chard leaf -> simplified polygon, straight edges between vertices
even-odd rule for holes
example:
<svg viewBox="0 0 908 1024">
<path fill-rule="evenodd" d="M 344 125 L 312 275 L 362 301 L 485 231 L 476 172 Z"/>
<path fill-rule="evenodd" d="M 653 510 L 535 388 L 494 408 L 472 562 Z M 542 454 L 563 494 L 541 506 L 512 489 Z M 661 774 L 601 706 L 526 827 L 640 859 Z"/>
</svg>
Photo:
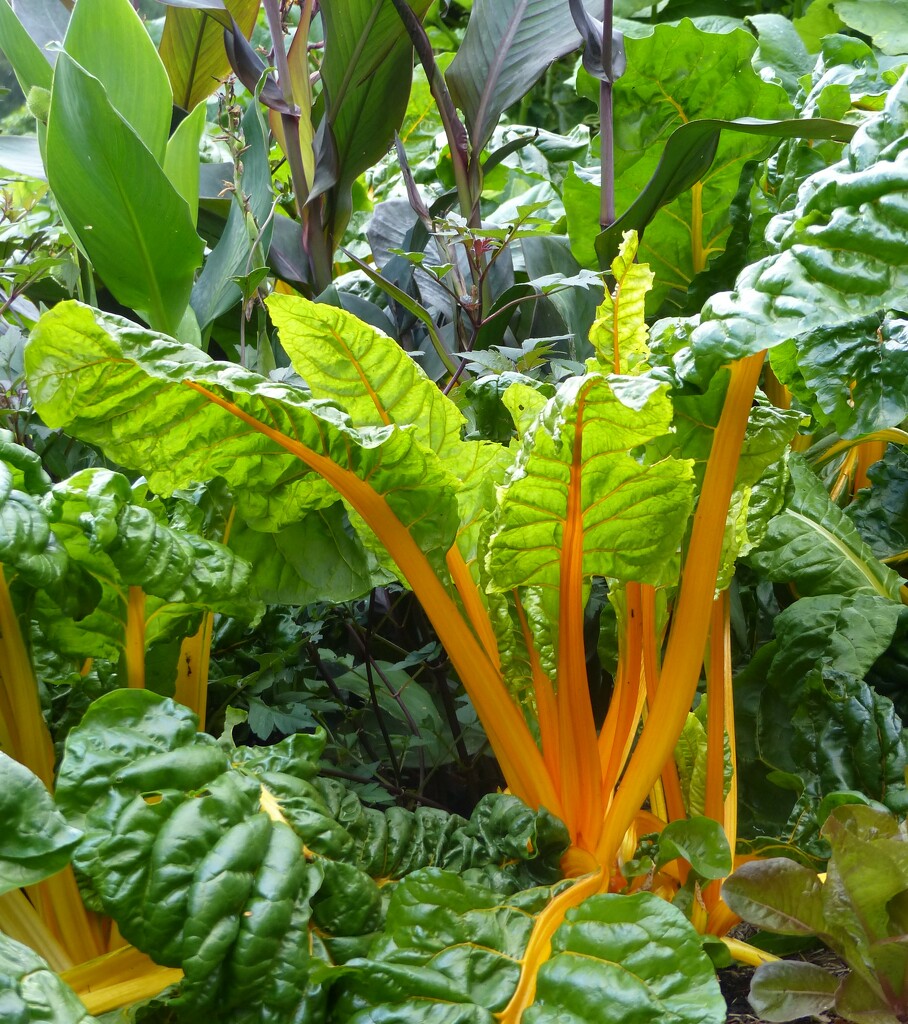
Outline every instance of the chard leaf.
<svg viewBox="0 0 908 1024">
<path fill-rule="evenodd" d="M 649 356 L 648 338 L 649 332 L 645 320 L 645 300 L 654 283 L 654 275 L 648 265 L 635 262 L 638 249 L 636 232 L 624 232 L 621 248 L 611 265 L 615 286 L 612 292 L 606 289 L 602 303 L 597 310 L 595 320 L 590 331 L 590 340 L 595 350 L 600 369 L 604 372 L 629 372 L 645 364 Z"/>
<path fill-rule="evenodd" d="M 771 351 L 771 363 L 776 374 L 813 413 L 820 425 L 833 425 L 837 433 L 845 437 L 857 437 L 878 430 L 899 426 L 908 414 L 908 396 L 904 384 L 908 371 L 908 321 L 874 314 L 854 321 L 812 331 L 795 342 L 789 341 Z"/>
<path fill-rule="evenodd" d="M 535 915 L 543 911 L 555 892 L 545 889 L 529 890 L 509 898 L 446 872 L 430 869 L 414 874 L 395 889 L 390 901 L 385 934 L 374 943 L 367 959 L 349 964 L 342 985 L 342 1017 L 351 1024 L 381 1020 L 411 1022 L 430 1020 L 452 1024 L 490 1024 L 509 1002 L 521 970 L 535 969 L 521 960 Z M 552 939 L 551 953 L 538 968 L 534 1001 L 521 1015 L 525 1024 L 547 1024 L 568 1019 L 579 1024 L 637 1024 L 662 1019 L 694 1023 L 724 1020 L 725 1008 L 710 964 L 692 927 L 675 908 L 649 893 L 631 896 L 597 895 L 570 911 Z"/>
<path fill-rule="evenodd" d="M 838 163 L 811 175 L 800 188 L 794 208 L 775 217 L 766 230 L 778 252 L 743 270 L 733 290 L 713 296 L 704 308 L 700 324 L 692 333 L 692 344 L 701 372 L 708 373 L 723 363 L 804 336 L 820 327 L 830 328 L 894 306 L 898 308 L 908 290 L 908 240 L 903 229 L 908 177 L 908 151 L 901 142 L 908 126 L 908 72 L 889 93 L 883 111 L 860 126 Z"/>
<path fill-rule="evenodd" d="M 49 967 L 46 962 L 29 948 L 0 933 L 0 1019 L 16 1024 L 98 1024 L 96 1018 L 90 1016 L 75 994 Z"/>
<path fill-rule="evenodd" d="M 451 480 L 432 452 L 422 447 L 410 431 L 392 427 L 355 429 L 336 405 L 312 399 L 291 385 L 275 383 L 233 365 L 205 360 L 196 349 L 185 347 L 117 318 L 66 302 L 52 309 L 35 328 L 26 357 L 33 398 L 45 419 L 104 446 L 109 455 L 125 466 L 142 467 L 154 492 L 167 494 L 196 480 L 222 476 L 235 492 L 239 511 L 253 527 L 274 530 L 296 521 L 304 510 L 325 508 L 335 503 L 337 491 L 310 467 L 346 481 L 366 501 L 379 503 L 379 515 L 396 517 L 425 552 L 440 566 L 453 540 L 458 518 Z"/>
<path fill-rule="evenodd" d="M 281 343 L 298 373 L 303 377 L 315 398 L 333 401 L 348 414 L 354 428 L 393 425 L 413 428 L 413 436 L 421 443 L 442 456 L 459 443 L 464 417 L 450 399 L 446 397 L 409 355 L 393 340 L 341 308 L 315 303 L 298 296 L 273 294 L 267 301 L 269 313 L 279 331 Z"/>
<path fill-rule="evenodd" d="M 671 406 L 663 387 L 641 379 L 604 378 L 599 375 L 571 378 L 562 384 L 524 440 L 502 494 L 492 528 L 487 565 L 494 590 L 501 592 L 520 586 L 559 586 L 565 538 L 570 531 L 580 531 L 583 563 L 576 568 L 584 578 L 596 575 L 660 583 L 680 541 L 692 503 L 691 464 L 685 460 L 666 459 L 643 466 L 628 452 L 670 430 Z"/>
<path fill-rule="evenodd" d="M 788 1021 L 803 1017 L 820 1015 L 833 1006 L 840 979 L 817 965 L 805 962 L 789 961 L 761 964 L 752 980 L 748 998 L 755 1011 L 766 1021 Z"/>
<path fill-rule="evenodd" d="M 677 857 L 685 859 L 696 874 L 705 879 L 721 879 L 727 877 L 732 869 L 732 856 L 724 830 L 720 823 L 703 816 L 695 816 L 690 818 L 677 820 L 669 823 L 659 836 L 659 852 L 655 867 L 660 867 Z"/>
<path fill-rule="evenodd" d="M 0 750 L 0 894 L 38 882 L 58 872 L 69 864 L 72 851 L 82 833 L 68 825 L 41 781 L 25 767 Z"/>
<path fill-rule="evenodd" d="M 853 595 L 863 593 L 898 601 L 902 582 L 899 576 L 876 559 L 847 516 L 830 499 L 823 485 L 800 457 L 792 455 L 790 462 L 791 481 L 789 494 L 784 511 L 770 522 L 766 537 L 758 549 L 750 554 L 749 561 L 759 572 L 772 581 L 796 583 L 801 594 L 811 596 L 826 594 Z"/>
<path fill-rule="evenodd" d="M 856 498 L 846 509 L 846 513 L 857 528 L 864 541 L 873 551 L 877 558 L 883 559 L 898 555 L 902 561 L 908 551 L 908 454 L 899 446 L 889 444 L 883 459 L 868 470 L 868 476 L 872 486 L 859 492 Z"/>
<path fill-rule="evenodd" d="M 383 812 L 366 807 L 337 781 L 314 779 L 325 736 L 295 736 L 270 748 L 235 748 L 197 731 L 198 720 L 184 707 L 142 690 L 118 690 L 96 701 L 68 737 L 57 790 L 60 808 L 85 830 L 74 857 L 89 903 L 115 917 L 128 940 L 163 964 L 184 969 L 179 1001 L 194 1012 L 218 1012 L 218 1019 L 265 1022 L 304 1013 L 308 1000 L 321 1000 L 319 985 L 334 963 L 363 952 L 384 920 L 382 886 L 433 863 L 517 891 L 540 877 L 552 881 L 568 839 L 564 826 L 545 812 L 533 813 L 514 797 L 494 795 L 483 800 L 470 821 L 429 808 L 411 812 L 395 807 Z"/>
<path fill-rule="evenodd" d="M 898 1017 L 877 986 L 865 977 L 853 972 L 842 980 L 836 999 L 836 1011 L 857 1024 L 900 1024 Z M 904 978 L 905 964 L 904 943 L 893 943 L 889 947 L 894 955 L 901 954 L 901 971 Z"/>
</svg>

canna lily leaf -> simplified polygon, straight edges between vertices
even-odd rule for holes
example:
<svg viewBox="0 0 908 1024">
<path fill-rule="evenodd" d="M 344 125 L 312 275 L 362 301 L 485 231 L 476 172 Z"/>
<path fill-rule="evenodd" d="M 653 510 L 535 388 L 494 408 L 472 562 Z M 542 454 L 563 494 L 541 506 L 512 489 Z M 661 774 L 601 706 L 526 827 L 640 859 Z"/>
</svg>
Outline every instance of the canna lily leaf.
<svg viewBox="0 0 908 1024">
<path fill-rule="evenodd" d="M 197 235 L 185 200 L 180 196 L 151 152 L 113 106 L 101 83 L 65 53 L 61 53 L 56 65 L 47 132 L 46 157 L 49 184 L 82 249 L 119 302 L 140 312 L 162 330 L 175 335 L 186 308 L 195 270 L 202 262 L 202 241 Z"/>
<path fill-rule="evenodd" d="M 221 21 L 225 10 L 232 16 L 241 33 L 247 38 L 251 35 L 260 6 L 260 0 L 228 0 L 224 3 L 209 0 L 209 2 L 168 4 L 160 47 L 160 56 L 169 78 L 176 104 L 188 112 L 214 92 L 231 70 L 224 44 L 224 26 Z"/>
<path fill-rule="evenodd" d="M 797 583 L 800 593 L 806 596 L 829 594 L 849 595 L 867 593 L 898 602 L 902 582 L 899 576 L 876 559 L 849 519 L 830 499 L 823 485 L 800 457 L 792 456 L 790 460 L 791 484 L 785 510 L 772 520 L 765 538 L 759 549 L 749 556 L 750 563 L 770 580 Z"/>
<path fill-rule="evenodd" d="M 733 290 L 712 297 L 704 308 L 700 325 L 692 332 L 692 344 L 701 372 L 709 373 L 720 364 L 804 336 L 818 328 L 834 327 L 900 304 L 908 288 L 908 243 L 903 228 L 908 177 L 908 153 L 900 143 L 908 126 L 908 72 L 889 93 L 883 112 L 865 122 L 857 131 L 839 163 L 811 175 L 800 188 L 794 209 L 771 220 L 767 233 L 778 252 L 743 270 Z"/>
<path fill-rule="evenodd" d="M 0 933 L 0 1014 L 3 1020 L 20 1024 L 46 1024 L 49 1020 L 56 1024 L 98 1024 L 96 1018 L 90 1016 L 73 991 L 51 971 L 46 962 L 29 948 Z"/>
<path fill-rule="evenodd" d="M 0 894 L 41 881 L 69 865 L 72 851 L 82 833 L 68 825 L 41 781 L 25 767 L 0 751 Z M 0 1007 L 4 998 L 0 994 Z"/>
<path fill-rule="evenodd" d="M 57 306 L 35 330 L 26 356 L 35 400 L 47 422 L 66 422 L 70 431 L 93 439 L 123 465 L 143 466 L 151 489 L 164 495 L 199 479 L 222 475 L 236 492 L 239 511 L 254 527 L 275 530 L 297 520 L 304 509 L 326 508 L 335 502 L 337 492 L 313 472 L 311 466 L 347 480 L 365 502 L 374 500 L 409 527 L 416 542 L 442 565 L 456 528 L 456 509 L 449 479 L 433 454 L 420 446 L 410 432 L 391 427 L 354 429 L 345 414 L 329 403 L 311 400 L 297 388 L 272 382 L 228 364 L 206 361 L 199 352 L 142 330 L 124 320 L 95 312 L 74 303 Z M 153 415 L 154 429 L 149 433 L 147 416 Z M 138 399 L 154 400 L 154 411 Z"/>
<path fill-rule="evenodd" d="M 485 147 L 503 111 L 522 98 L 551 63 L 580 46 L 580 38 L 567 3 L 550 0 L 475 0 L 464 39 L 444 77 L 455 101 L 464 113 L 473 148 L 477 153 Z"/>
<path fill-rule="evenodd" d="M 10 0 L 0 0 L 0 47 L 12 67 L 23 94 L 27 97 L 32 88 L 50 89 L 52 82 L 52 69 L 49 59 L 32 38 L 12 8 Z"/>
<path fill-rule="evenodd" d="M 79 67 L 100 82 L 111 105 L 141 140 L 160 165 L 164 160 L 171 120 L 172 93 L 165 69 L 139 16 L 127 0 L 90 0 L 73 10 L 64 42 L 65 51 Z"/>
</svg>

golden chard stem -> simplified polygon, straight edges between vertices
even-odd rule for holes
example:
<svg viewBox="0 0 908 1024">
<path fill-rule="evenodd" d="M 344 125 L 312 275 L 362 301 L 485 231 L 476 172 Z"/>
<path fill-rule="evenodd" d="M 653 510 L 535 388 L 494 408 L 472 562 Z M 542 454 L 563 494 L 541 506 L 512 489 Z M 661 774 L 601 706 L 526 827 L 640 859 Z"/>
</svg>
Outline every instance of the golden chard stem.
<svg viewBox="0 0 908 1024">
<path fill-rule="evenodd" d="M 349 470 L 253 417 L 235 404 L 195 382 L 186 380 L 185 384 L 294 455 L 326 480 L 360 514 L 382 543 L 421 603 L 476 709 L 511 791 L 532 807 L 545 807 L 563 819 L 561 804 L 540 752 L 521 711 L 513 701 L 502 678 L 423 552 L 383 496 Z"/>
<path fill-rule="evenodd" d="M 702 666 L 727 517 L 741 449 L 763 360 L 763 352 L 733 363 L 724 407 L 716 430 L 694 519 L 689 551 L 684 565 L 680 590 L 672 622 L 661 676 L 664 685 L 659 687 L 648 718 L 605 823 L 596 854 L 600 864 L 611 864 L 623 837 L 676 744 L 692 702 Z"/>
<path fill-rule="evenodd" d="M 146 595 L 140 586 L 129 586 L 128 590 L 125 647 L 125 658 L 127 682 L 128 687 L 144 689 L 145 685 L 145 617 Z"/>
</svg>

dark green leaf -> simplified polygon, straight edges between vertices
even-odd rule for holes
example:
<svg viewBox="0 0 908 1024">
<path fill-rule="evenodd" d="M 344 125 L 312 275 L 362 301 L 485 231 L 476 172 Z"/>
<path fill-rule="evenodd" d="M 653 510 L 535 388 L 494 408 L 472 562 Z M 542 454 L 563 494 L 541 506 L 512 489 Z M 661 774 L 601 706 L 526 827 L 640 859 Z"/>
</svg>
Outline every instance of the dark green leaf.
<svg viewBox="0 0 908 1024">
<path fill-rule="evenodd" d="M 61 981 L 41 958 L 30 949 L 0 933 L 0 1019 L 11 1024 L 98 1024 L 96 1018 L 90 1016 L 72 990 Z"/>
<path fill-rule="evenodd" d="M 0 893 L 36 883 L 61 870 L 69 863 L 72 851 L 82 833 L 68 826 L 43 784 L 26 768 L 0 751 Z M 0 993 L 0 1006 L 4 997 Z"/>
<path fill-rule="evenodd" d="M 896 445 L 889 445 L 883 460 L 870 468 L 868 474 L 872 487 L 859 491 L 855 500 L 846 509 L 847 514 L 876 556 L 880 559 L 898 555 L 905 559 L 908 549 L 908 453 Z"/>
</svg>

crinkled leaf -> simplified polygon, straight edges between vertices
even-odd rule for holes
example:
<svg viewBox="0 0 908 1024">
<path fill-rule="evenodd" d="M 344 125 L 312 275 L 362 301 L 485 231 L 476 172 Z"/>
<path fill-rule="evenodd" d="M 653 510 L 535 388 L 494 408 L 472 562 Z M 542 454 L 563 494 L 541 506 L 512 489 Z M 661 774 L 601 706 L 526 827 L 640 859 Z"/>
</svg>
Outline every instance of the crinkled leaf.
<svg viewBox="0 0 908 1024">
<path fill-rule="evenodd" d="M 60 580 L 66 570 L 67 560 L 66 554 L 51 530 L 47 510 L 37 499 L 48 489 L 49 481 L 41 468 L 40 459 L 27 449 L 7 439 L 5 430 L 0 437 L 0 562 L 14 572 L 21 575 L 32 586 L 45 587 Z"/>
<path fill-rule="evenodd" d="M 426 869 L 405 880 L 391 896 L 385 933 L 372 947 L 368 959 L 348 965 L 341 1006 L 350 1024 L 384 1020 L 487 1024 L 505 1007 L 516 985 L 534 916 L 543 910 L 553 894 L 549 889 L 530 890 L 504 900 L 499 893 L 446 872 Z M 632 896 L 596 895 L 569 912 L 552 939 L 551 952 L 538 968 L 534 1001 L 520 1018 L 528 1024 L 569 1020 L 582 1024 L 636 1024 L 669 1018 L 681 1022 L 723 1021 L 726 1009 L 709 962 L 693 929 L 676 909 L 649 893 Z"/>
<path fill-rule="evenodd" d="M 606 378 L 592 375 L 570 379 L 562 384 L 524 440 L 501 497 L 490 542 L 488 568 L 494 589 L 502 592 L 521 585 L 558 585 L 564 539 L 568 530 L 580 527 L 583 547 L 582 574 L 658 582 L 677 547 L 691 506 L 691 465 L 685 460 L 668 459 L 642 466 L 628 452 L 670 429 L 671 406 L 661 386 L 639 379 Z"/>
<path fill-rule="evenodd" d="M 0 750 L 0 893 L 36 883 L 61 870 L 69 863 L 72 850 L 81 835 L 77 830 L 68 826 L 43 784 L 26 768 Z"/>
<path fill-rule="evenodd" d="M 163 964 L 183 967 L 182 1002 L 193 1007 L 263 1021 L 297 1012 L 318 990 L 312 972 L 364 949 L 383 920 L 381 891 L 375 880 L 397 879 L 432 863 L 522 889 L 538 876 L 553 881 L 568 837 L 562 824 L 546 813 L 533 813 L 513 797 L 489 796 L 480 804 L 470 822 L 434 809 L 376 811 L 366 807 L 337 781 L 311 781 L 325 737 L 294 737 L 264 750 L 237 748 L 197 732 L 197 719 L 185 708 L 142 690 L 118 690 L 97 701 L 67 738 L 57 797 L 70 820 L 85 827 L 74 862 L 85 883 L 88 900 L 116 918 L 125 937 Z"/>
<path fill-rule="evenodd" d="M 842 324 L 901 303 L 908 289 L 908 238 L 904 230 L 908 176 L 908 151 L 901 142 L 908 124 L 908 72 L 889 93 L 883 112 L 863 124 L 850 142 L 841 161 L 810 176 L 799 190 L 796 207 L 772 220 L 767 232 L 777 252 L 742 271 L 733 290 L 713 296 L 704 308 L 702 322 L 693 332 L 692 343 L 703 373 L 723 363 L 806 334 L 818 328 Z"/>
<path fill-rule="evenodd" d="M 299 296 L 273 294 L 268 300 L 269 313 L 279 331 L 282 346 L 316 398 L 333 401 L 348 414 L 353 427 L 386 426 L 391 424 L 413 428 L 413 437 L 442 456 L 459 443 L 464 418 L 452 401 L 443 394 L 418 365 L 396 342 L 342 309 L 324 304 L 317 304 Z"/>
<path fill-rule="evenodd" d="M 46 962 L 29 948 L 0 933 L 0 1019 L 12 1024 L 98 1024 L 95 1017 L 90 1016 L 75 994 L 49 967 Z"/>
<path fill-rule="evenodd" d="M 874 431 L 899 426 L 908 414 L 908 321 L 886 316 L 871 315 L 854 321 L 816 330 L 771 350 L 771 362 L 776 374 L 814 414 L 820 424 L 834 426 L 837 433 L 845 437 L 857 437 Z"/>
<path fill-rule="evenodd" d="M 782 961 L 760 965 L 751 982 L 748 998 L 753 1008 L 764 1020 L 785 1022 L 803 1017 L 820 1015 L 833 1006 L 840 979 L 836 976 L 813 963 L 794 961 Z"/>
<path fill-rule="evenodd" d="M 801 594 L 811 596 L 826 594 L 852 595 L 864 593 L 898 601 L 902 581 L 897 574 L 877 560 L 849 519 L 830 499 L 823 485 L 801 458 L 793 455 L 790 460 L 791 484 L 784 511 L 772 520 L 763 543 L 749 557 L 751 564 L 765 577 L 774 581 L 796 583 Z"/>
<path fill-rule="evenodd" d="M 908 551 L 908 454 L 899 446 L 889 444 L 883 459 L 868 470 L 868 476 L 872 486 L 859 492 L 856 498 L 846 509 L 847 514 L 878 559 L 885 558 Z"/>
<path fill-rule="evenodd" d="M 599 365 L 605 372 L 629 372 L 645 363 L 649 355 L 648 339 L 649 333 L 645 320 L 645 299 L 654 282 L 654 276 L 648 265 L 635 262 L 638 248 L 637 234 L 625 231 L 621 248 L 611 265 L 615 285 L 611 293 L 607 288 L 590 332 L 590 340 L 595 350 Z"/>
<path fill-rule="evenodd" d="M 27 358 L 33 398 L 43 417 L 101 445 L 119 463 L 143 468 L 153 491 L 166 494 L 197 480 L 223 476 L 237 495 L 238 509 L 252 526 L 274 530 L 296 521 L 304 510 L 328 507 L 336 501 L 336 490 L 310 469 L 311 465 L 356 489 L 366 502 L 377 501 L 381 516 L 395 515 L 419 545 L 441 564 L 453 540 L 458 517 L 450 478 L 432 453 L 417 443 L 411 431 L 390 427 L 353 429 L 347 416 L 330 403 L 317 401 L 291 385 L 274 383 L 232 365 L 208 361 L 196 350 L 149 333 L 126 321 L 67 302 L 51 310 L 33 331 Z"/>
</svg>

